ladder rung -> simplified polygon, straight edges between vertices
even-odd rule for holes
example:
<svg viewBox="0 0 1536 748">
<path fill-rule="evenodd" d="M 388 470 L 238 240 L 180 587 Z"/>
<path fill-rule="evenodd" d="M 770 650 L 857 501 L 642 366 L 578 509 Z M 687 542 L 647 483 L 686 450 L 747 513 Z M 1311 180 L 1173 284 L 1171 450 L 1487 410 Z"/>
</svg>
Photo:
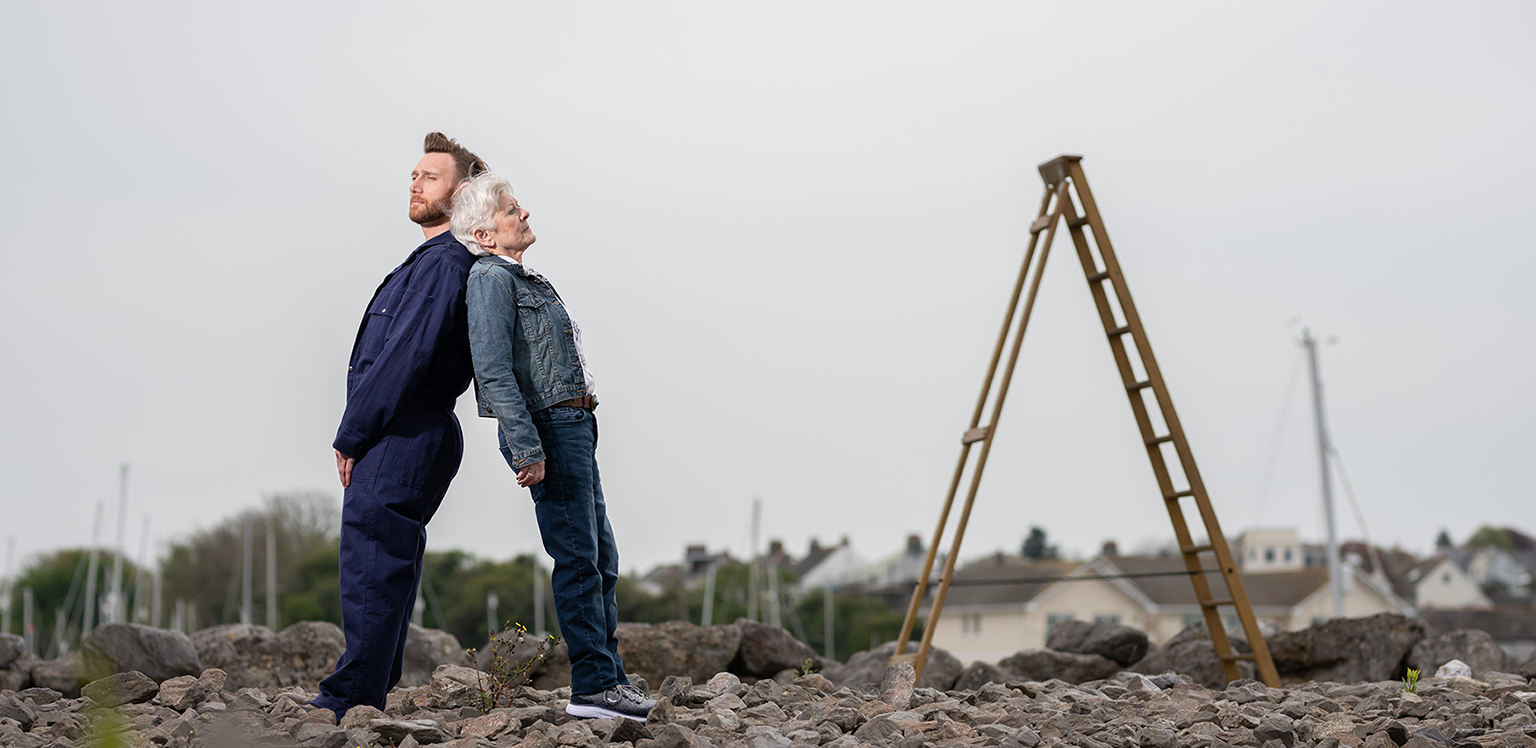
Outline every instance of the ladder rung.
<svg viewBox="0 0 1536 748">
<path fill-rule="evenodd" d="M 1030 229 L 1031 234 L 1037 233 L 1049 227 L 1049 226 L 1056 216 L 1053 214 L 1048 214 L 1039 218 L 1031 224 Z"/>
<path fill-rule="evenodd" d="M 1146 446 L 1154 446 L 1173 441 L 1173 436 L 1170 432 L 1170 434 L 1154 438 L 1145 442 Z"/>
<path fill-rule="evenodd" d="M 1101 271 L 1092 274 L 1087 277 L 1089 282 L 1099 282 L 1107 279 L 1111 276 L 1108 271 Z"/>
<path fill-rule="evenodd" d="M 1066 222 L 1069 227 L 1074 228 L 1080 227 L 1088 224 L 1088 219 L 1085 214 L 1084 216 L 1080 216 L 1075 219 L 1070 219 Z"/>
<path fill-rule="evenodd" d="M 1151 380 L 1136 382 L 1126 386 L 1127 391 L 1134 392 L 1151 387 L 1152 385 Z"/>
<path fill-rule="evenodd" d="M 962 437 L 962 444 L 967 445 L 985 439 L 987 436 L 989 426 L 981 426 L 966 431 Z"/>
<path fill-rule="evenodd" d="M 1215 608 L 1221 606 L 1226 606 L 1233 605 L 1233 601 L 1229 598 L 1221 598 L 1201 602 L 1201 606 L 1204 608 Z"/>
<path fill-rule="evenodd" d="M 1126 334 L 1131 332 L 1131 328 L 1128 326 L 1123 326 L 1107 331 L 1107 335 L 1112 337 Z"/>
<path fill-rule="evenodd" d="M 1213 546 L 1208 544 L 1189 546 L 1181 548 L 1182 552 L 1187 555 L 1193 555 L 1214 550 Z"/>
<path fill-rule="evenodd" d="M 1219 659 L 1225 662 L 1244 661 L 1255 661 L 1255 658 L 1253 654 L 1237 654 L 1225 655 L 1219 655 Z"/>
<path fill-rule="evenodd" d="M 1185 489 L 1187 490 L 1180 491 L 1165 495 L 1165 500 L 1174 501 L 1186 497 L 1190 497 L 1194 495 L 1193 489 Z"/>
</svg>

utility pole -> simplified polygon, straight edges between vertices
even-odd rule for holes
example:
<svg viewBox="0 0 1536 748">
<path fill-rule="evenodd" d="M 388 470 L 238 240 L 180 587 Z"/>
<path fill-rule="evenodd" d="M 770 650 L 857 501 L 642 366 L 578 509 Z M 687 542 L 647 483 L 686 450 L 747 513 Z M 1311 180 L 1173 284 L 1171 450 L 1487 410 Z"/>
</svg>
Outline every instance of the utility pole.
<svg viewBox="0 0 1536 748">
<path fill-rule="evenodd" d="M 132 598 L 131 615 L 126 618 L 134 623 L 143 623 L 148 617 L 147 612 L 144 608 L 147 603 L 146 595 L 148 583 L 146 566 L 151 524 L 151 516 L 145 515 L 141 535 L 141 548 L 137 560 L 134 594 Z"/>
<path fill-rule="evenodd" d="M 80 636 L 82 641 L 92 632 L 96 618 L 96 613 L 98 609 L 96 596 L 97 576 L 99 561 L 100 536 L 104 513 L 104 503 L 98 502 L 88 566 L 83 613 L 83 622 Z"/>
<path fill-rule="evenodd" d="M 1308 328 L 1304 328 L 1302 343 L 1307 352 L 1311 376 L 1315 423 L 1322 497 L 1327 537 L 1327 561 L 1329 573 L 1332 617 L 1343 618 L 1343 581 L 1335 523 L 1330 472 L 1328 457 L 1330 448 L 1325 425 L 1321 382 L 1317 357 L 1317 341 L 1311 336 Z"/>
<path fill-rule="evenodd" d="M 712 626 L 713 604 L 717 571 L 717 564 L 712 560 L 706 570 L 704 589 L 704 596 L 701 620 L 701 626 Z"/>
<path fill-rule="evenodd" d="M 498 623 L 499 595 L 493 590 L 487 592 L 486 601 L 488 632 L 488 641 L 495 641 L 499 630 Z"/>
<path fill-rule="evenodd" d="M 161 570 L 157 567 L 153 573 L 153 589 L 151 605 L 151 621 L 150 625 L 155 628 L 161 628 L 162 612 L 162 575 Z"/>
<path fill-rule="evenodd" d="M 823 587 L 824 593 L 824 623 L 825 657 L 830 660 L 834 659 L 834 624 L 835 598 L 832 586 L 830 583 Z"/>
<path fill-rule="evenodd" d="M 266 569 L 266 615 L 268 628 L 275 632 L 278 630 L 277 565 L 276 535 L 274 517 L 269 515 L 266 520 Z"/>
<path fill-rule="evenodd" d="M 769 590 L 768 623 L 777 627 L 782 626 L 781 615 L 777 566 L 765 564 L 764 571 L 767 576 L 767 585 Z"/>
<path fill-rule="evenodd" d="M 754 498 L 751 531 L 751 559 L 749 565 L 749 586 L 747 618 L 755 621 L 759 620 L 758 609 L 759 596 L 757 575 L 759 560 L 759 549 L 758 544 L 761 510 L 761 503 L 760 498 Z"/>
<path fill-rule="evenodd" d="M 125 539 L 128 468 L 128 463 L 123 463 L 120 469 L 120 498 L 116 547 L 114 558 L 109 596 L 109 611 L 106 617 L 108 622 L 119 622 L 123 620 L 124 607 L 122 589 L 123 558 L 125 554 Z"/>
<path fill-rule="evenodd" d="M 15 537 L 11 536 L 8 540 L 7 547 L 5 574 L 0 585 L 0 633 L 11 634 L 11 625 L 13 585 L 11 581 L 15 543 Z"/>
<path fill-rule="evenodd" d="M 536 554 L 533 558 L 534 611 L 534 634 L 541 639 L 547 635 L 544 623 L 545 616 L 544 609 L 544 597 L 541 565 Z"/>
<path fill-rule="evenodd" d="M 34 610 L 34 595 L 32 587 L 28 586 L 23 588 L 23 633 L 25 652 L 31 654 L 36 654 L 36 634 L 33 614 Z"/>
<path fill-rule="evenodd" d="M 240 624 L 252 624 L 252 533 L 250 520 L 248 516 L 243 523 L 242 530 L 242 549 L 243 553 L 242 576 L 242 595 L 239 616 Z"/>
</svg>

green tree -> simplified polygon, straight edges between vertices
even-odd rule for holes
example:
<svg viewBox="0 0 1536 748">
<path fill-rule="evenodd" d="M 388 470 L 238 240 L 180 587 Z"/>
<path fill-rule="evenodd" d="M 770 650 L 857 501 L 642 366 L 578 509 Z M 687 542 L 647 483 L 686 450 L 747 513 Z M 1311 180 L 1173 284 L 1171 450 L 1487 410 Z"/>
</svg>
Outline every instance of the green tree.
<svg viewBox="0 0 1536 748">
<path fill-rule="evenodd" d="M 1022 545 L 1021 555 L 1026 558 L 1037 560 L 1058 558 L 1058 551 L 1056 546 L 1048 544 L 1046 531 L 1038 526 L 1031 526 L 1028 534 Z"/>
<path fill-rule="evenodd" d="M 898 637 L 905 617 L 904 612 L 895 611 L 878 598 L 846 593 L 840 594 L 833 595 L 834 659 L 845 662 L 854 654 Z M 825 654 L 825 594 L 818 588 L 806 594 L 795 608 L 806 630 L 809 645 L 819 654 Z M 924 624 L 920 619 L 915 626 L 919 631 Z"/>
<path fill-rule="evenodd" d="M 314 585 L 329 582 L 330 595 L 335 596 L 334 571 L 327 578 L 322 561 L 326 553 L 333 559 L 340 526 L 339 506 L 332 495 L 316 491 L 297 491 L 266 496 L 261 509 L 249 509 L 171 545 L 161 564 L 166 606 L 184 599 L 197 628 L 238 621 L 242 578 L 244 529 L 249 524 L 251 540 L 254 622 L 266 624 L 266 538 L 268 526 L 275 530 L 279 613 L 278 627 L 314 616 L 318 612 L 326 613 L 320 620 L 339 621 L 339 598 L 331 605 L 322 600 L 326 589 Z M 304 614 L 292 618 L 285 597 L 295 595 L 295 610 Z"/>
<path fill-rule="evenodd" d="M 1507 550 L 1511 550 L 1514 546 L 1512 541 L 1504 531 L 1485 524 L 1472 534 L 1466 542 L 1466 547 L 1476 548 L 1491 547 Z"/>
<path fill-rule="evenodd" d="M 13 586 L 13 598 L 11 602 L 13 633 L 22 634 L 21 614 L 24 589 L 30 587 L 33 593 L 36 640 L 40 655 L 56 654 L 57 619 L 61 610 L 67 617 L 63 640 L 71 648 L 77 647 L 86 604 L 85 597 L 89 549 L 77 548 L 56 551 L 40 555 L 22 569 Z M 101 622 L 100 605 L 108 597 L 113 556 L 109 550 L 99 553 L 99 564 L 95 589 L 97 609 L 96 622 Z M 123 586 L 128 605 L 135 601 L 139 576 L 137 566 L 125 558 L 123 566 Z M 147 601 L 148 589 L 143 597 Z"/>
</svg>

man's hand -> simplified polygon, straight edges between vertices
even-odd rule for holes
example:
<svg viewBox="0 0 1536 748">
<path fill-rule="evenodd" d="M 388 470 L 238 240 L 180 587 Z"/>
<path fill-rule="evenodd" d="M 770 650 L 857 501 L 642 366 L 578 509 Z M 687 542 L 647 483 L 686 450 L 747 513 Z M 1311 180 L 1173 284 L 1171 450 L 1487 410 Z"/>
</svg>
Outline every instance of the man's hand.
<svg viewBox="0 0 1536 748">
<path fill-rule="evenodd" d="M 349 487 L 351 481 L 353 469 L 357 461 L 356 459 L 345 455 L 338 450 L 335 451 L 339 478 L 344 489 Z"/>
<path fill-rule="evenodd" d="M 526 488 L 541 482 L 545 475 L 545 462 L 542 460 L 524 467 L 518 473 L 516 479 L 518 486 Z"/>
</svg>

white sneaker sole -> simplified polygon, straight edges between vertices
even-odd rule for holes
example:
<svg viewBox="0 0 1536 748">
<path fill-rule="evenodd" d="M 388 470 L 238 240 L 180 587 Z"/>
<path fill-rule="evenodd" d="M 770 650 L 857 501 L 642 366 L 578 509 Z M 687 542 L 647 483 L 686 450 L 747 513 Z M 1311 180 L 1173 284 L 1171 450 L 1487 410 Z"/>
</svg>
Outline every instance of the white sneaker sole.
<svg viewBox="0 0 1536 748">
<path fill-rule="evenodd" d="M 622 718 L 638 722 L 643 724 L 647 722 L 647 717 L 639 717 L 604 708 L 596 705 L 580 705 L 573 703 L 568 703 L 565 708 L 565 713 L 581 718 Z"/>
</svg>

